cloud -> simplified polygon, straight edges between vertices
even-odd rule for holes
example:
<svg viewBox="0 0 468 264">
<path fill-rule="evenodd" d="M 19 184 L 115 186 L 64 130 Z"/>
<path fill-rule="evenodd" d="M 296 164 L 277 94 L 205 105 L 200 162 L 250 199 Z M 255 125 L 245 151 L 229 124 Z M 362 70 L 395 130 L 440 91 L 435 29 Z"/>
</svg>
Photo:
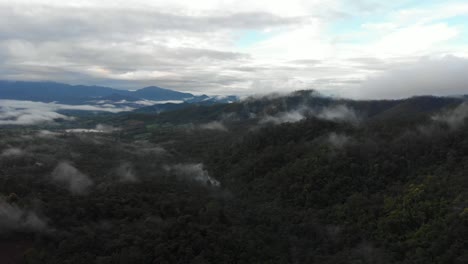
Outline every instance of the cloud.
<svg viewBox="0 0 468 264">
<path fill-rule="evenodd" d="M 340 149 L 344 147 L 345 145 L 349 143 L 350 139 L 350 137 L 343 134 L 338 134 L 334 132 L 333 132 L 329 134 L 327 138 L 328 143 L 335 148 Z"/>
<path fill-rule="evenodd" d="M 260 120 L 260 124 L 272 123 L 278 125 L 278 124 L 289 123 L 293 123 L 298 122 L 306 118 L 304 111 L 299 110 L 295 110 L 295 111 L 286 112 L 282 112 L 274 116 L 267 116 L 263 118 Z"/>
<path fill-rule="evenodd" d="M 79 171 L 68 162 L 64 161 L 59 163 L 53 171 L 51 175 L 52 180 L 57 183 L 61 185 L 75 195 L 81 195 L 86 194 L 89 188 L 93 185 L 93 181 L 87 176 Z"/>
<path fill-rule="evenodd" d="M 121 108 L 97 106 L 85 105 L 68 105 L 53 103 L 47 103 L 27 101 L 7 100 L 0 100 L 0 125 L 30 125 L 51 122 L 58 119 L 66 120 L 70 120 L 73 118 L 56 112 L 62 110 L 102 111 L 115 113 L 119 112 L 132 110 L 132 108 L 127 107 Z"/>
<path fill-rule="evenodd" d="M 372 0 L 346 1 L 342 0 L 238 1 L 201 0 L 190 3 L 181 0 L 161 1 L 136 0 L 131 2 L 103 0 L 97 1 L 18 0 L 14 1 L 0 0 L 0 79 L 19 80 L 51 80 L 76 84 L 92 84 L 132 89 L 152 85 L 197 93 L 220 94 L 250 94 L 311 88 L 333 93 L 345 88 L 352 82 L 359 83 L 384 70 L 403 59 L 413 60 L 433 54 L 447 54 L 467 56 L 468 50 L 463 43 L 466 20 L 456 21 L 468 13 L 468 4 L 450 0 L 442 4 L 424 3 L 409 3 L 405 0 L 383 3 Z M 374 62 L 351 62 L 350 58 L 374 58 Z"/>
<path fill-rule="evenodd" d="M 227 131 L 229 131 L 228 130 L 224 124 L 222 122 L 218 121 L 213 121 L 211 122 L 199 125 L 198 127 L 201 129 L 210 130 Z"/>
<path fill-rule="evenodd" d="M 343 122 L 347 122 L 351 123 L 356 124 L 360 121 L 360 118 L 356 112 L 351 108 L 345 105 L 336 105 L 334 106 L 326 107 L 315 113 L 315 116 L 321 119 L 333 121 Z"/>
<path fill-rule="evenodd" d="M 41 123 L 51 122 L 55 120 L 61 119 L 66 120 L 70 120 L 71 118 L 61 114 L 51 111 L 44 111 L 40 109 L 33 109 L 31 108 L 27 109 L 15 108 L 4 106 L 0 106 L 0 125 L 29 125 Z"/>
<path fill-rule="evenodd" d="M 7 202 L 0 198 L 0 233 L 5 233 L 18 231 L 39 232 L 45 231 L 47 228 L 47 223 L 32 211 L 19 208 L 16 204 L 11 204 Z"/>
<path fill-rule="evenodd" d="M 188 180 L 193 180 L 199 182 L 204 185 L 208 184 L 212 186 L 216 186 L 216 187 L 220 186 L 220 182 L 210 176 L 208 172 L 203 168 L 203 164 L 200 163 L 196 164 L 189 163 L 187 164 L 178 164 L 164 167 L 168 171 L 176 175 L 177 177 Z"/>
<path fill-rule="evenodd" d="M 60 133 L 47 130 L 41 130 L 36 133 L 37 138 L 38 137 L 43 138 L 53 138 L 57 136 L 62 135 Z"/>
<path fill-rule="evenodd" d="M 109 125 L 101 124 L 97 124 L 95 128 L 94 129 L 82 128 L 66 129 L 65 131 L 68 133 L 110 133 L 121 130 L 119 129 Z"/>
<path fill-rule="evenodd" d="M 357 87 L 345 92 L 346 95 L 356 98 L 362 98 L 395 99 L 409 97 L 415 95 L 436 95 L 441 96 L 466 94 L 468 84 L 468 75 L 464 73 L 468 72 L 468 59 L 454 56 L 442 56 L 444 57 L 423 58 L 414 63 L 407 64 L 401 67 L 396 67 L 370 77 Z"/>
<path fill-rule="evenodd" d="M 460 104 L 460 105 L 453 109 L 433 116 L 432 119 L 433 120 L 437 122 L 446 124 L 452 129 L 457 129 L 464 125 L 466 120 L 468 117 L 468 103 L 466 102 Z"/>
<path fill-rule="evenodd" d="M 332 121 L 337 122 L 345 122 L 353 124 L 358 124 L 361 119 L 357 113 L 351 108 L 345 105 L 335 105 L 319 108 L 313 108 L 306 106 L 302 106 L 295 110 L 285 112 L 281 112 L 273 116 L 269 115 L 264 116 L 259 122 L 261 124 L 265 124 L 272 123 L 277 125 L 284 123 L 295 123 L 312 116 L 320 119 Z"/>
<path fill-rule="evenodd" d="M 127 182 L 131 183 L 133 182 L 137 182 L 138 180 L 134 172 L 133 168 L 131 164 L 127 162 L 123 162 L 116 170 L 116 174 L 120 182 Z"/>
<path fill-rule="evenodd" d="M 23 155 L 24 155 L 24 151 L 22 149 L 18 148 L 10 148 L 3 150 L 0 155 L 2 157 L 19 157 Z"/>
</svg>

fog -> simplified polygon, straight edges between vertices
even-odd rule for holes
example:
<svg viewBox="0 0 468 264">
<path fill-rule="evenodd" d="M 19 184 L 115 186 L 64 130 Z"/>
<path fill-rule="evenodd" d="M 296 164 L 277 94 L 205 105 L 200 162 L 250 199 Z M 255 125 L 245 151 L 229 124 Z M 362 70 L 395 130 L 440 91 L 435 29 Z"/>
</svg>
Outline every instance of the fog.
<svg viewBox="0 0 468 264">
<path fill-rule="evenodd" d="M 73 118 L 57 112 L 63 110 L 99 111 L 116 113 L 120 112 L 133 110 L 133 108 L 126 107 L 120 108 L 113 106 L 108 106 L 106 107 L 102 106 L 80 105 L 68 105 L 53 103 L 48 103 L 27 101 L 7 100 L 0 100 L 0 125 L 31 125 L 43 123 L 50 123 L 57 119 L 72 120 Z"/>
<path fill-rule="evenodd" d="M 22 149 L 18 148 L 7 148 L 1 152 L 0 157 L 18 157 L 24 155 L 24 151 Z"/>
<path fill-rule="evenodd" d="M 451 129 L 456 129 L 460 127 L 465 123 L 466 119 L 468 116 L 468 103 L 465 102 L 453 109 L 445 112 L 434 115 L 432 118 L 434 121 L 447 124 Z"/>
<path fill-rule="evenodd" d="M 127 182 L 131 183 L 134 182 L 138 182 L 138 180 L 135 174 L 132 164 L 127 162 L 123 162 L 116 170 L 116 175 L 119 181 L 122 182 Z"/>
<path fill-rule="evenodd" d="M 327 136 L 327 140 L 330 145 L 336 148 L 342 148 L 347 145 L 350 141 L 350 137 L 346 135 L 342 134 L 337 134 L 339 133 L 332 132 Z"/>
<path fill-rule="evenodd" d="M 198 128 L 202 129 L 211 130 L 224 131 L 228 131 L 228 130 L 224 124 L 222 122 L 218 121 L 213 121 L 211 122 L 199 125 Z"/>
<path fill-rule="evenodd" d="M 189 180 L 193 180 L 199 182 L 204 185 L 208 184 L 212 186 L 220 186 L 220 182 L 210 176 L 208 172 L 204 168 L 203 164 L 199 163 L 198 164 L 194 163 L 189 163 L 185 164 L 177 164 L 164 167 L 168 171 L 174 174 L 178 177 L 182 179 Z"/>
<path fill-rule="evenodd" d="M 36 232 L 45 231 L 47 227 L 46 222 L 37 215 L 33 211 L 21 209 L 18 205 L 9 203 L 0 198 L 0 234 L 9 232 L 18 231 L 32 231 Z"/>
<path fill-rule="evenodd" d="M 81 195 L 86 194 L 89 188 L 93 185 L 93 181 L 86 175 L 80 172 L 67 161 L 63 161 L 58 164 L 54 170 L 51 175 L 52 176 L 52 180 L 64 188 L 65 188 L 75 195 Z"/>
<path fill-rule="evenodd" d="M 262 118 L 259 123 L 262 124 L 272 123 L 274 124 L 293 123 L 298 122 L 308 117 L 308 116 L 330 121 L 339 122 L 343 122 L 355 124 L 359 123 L 361 119 L 358 114 L 355 110 L 345 105 L 334 105 L 315 109 L 310 107 L 304 106 L 299 107 L 298 109 L 285 112 L 281 112 L 275 115 L 267 115 Z"/>
</svg>

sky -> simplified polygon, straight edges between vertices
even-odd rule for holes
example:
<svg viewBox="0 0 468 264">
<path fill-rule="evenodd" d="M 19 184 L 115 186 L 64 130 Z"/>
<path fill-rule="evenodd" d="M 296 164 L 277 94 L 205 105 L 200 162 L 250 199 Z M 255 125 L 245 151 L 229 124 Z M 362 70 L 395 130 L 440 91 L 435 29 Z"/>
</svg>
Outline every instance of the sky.
<svg viewBox="0 0 468 264">
<path fill-rule="evenodd" d="M 195 0 L 191 1 L 173 0 L 169 1 L 153 0 L 92 0 L 0 0 L 0 79 L 13 80 L 44 80 L 76 84 L 103 85 L 121 89 L 135 89 L 153 85 L 186 92 L 226 95 L 231 94 L 243 95 L 313 89 L 328 95 L 356 98 L 399 98 L 422 94 L 445 95 L 466 94 L 468 79 L 468 1 L 436 0 L 421 1 L 405 0 L 293 0 L 283 1 L 261 0 Z"/>
</svg>

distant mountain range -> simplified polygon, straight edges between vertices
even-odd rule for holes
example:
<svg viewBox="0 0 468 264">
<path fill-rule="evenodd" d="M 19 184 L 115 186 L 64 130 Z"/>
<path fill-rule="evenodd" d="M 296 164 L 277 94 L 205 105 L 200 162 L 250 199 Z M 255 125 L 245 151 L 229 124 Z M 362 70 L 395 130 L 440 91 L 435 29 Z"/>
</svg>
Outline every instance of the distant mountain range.
<svg viewBox="0 0 468 264">
<path fill-rule="evenodd" d="M 175 103 L 184 103 L 188 104 L 199 103 L 203 104 L 224 103 L 233 102 L 239 99 L 235 96 L 222 97 L 218 96 L 196 95 L 189 93 L 180 92 L 155 86 L 147 87 L 133 91 L 116 89 L 107 87 L 99 86 L 71 85 L 62 83 L 50 82 L 36 82 L 14 81 L 0 81 L 0 99 L 23 100 L 42 102 L 55 102 L 65 104 L 92 104 L 96 105 L 109 104 L 117 104 L 120 106 L 127 106 L 136 108 L 145 107 L 156 104 Z"/>
</svg>

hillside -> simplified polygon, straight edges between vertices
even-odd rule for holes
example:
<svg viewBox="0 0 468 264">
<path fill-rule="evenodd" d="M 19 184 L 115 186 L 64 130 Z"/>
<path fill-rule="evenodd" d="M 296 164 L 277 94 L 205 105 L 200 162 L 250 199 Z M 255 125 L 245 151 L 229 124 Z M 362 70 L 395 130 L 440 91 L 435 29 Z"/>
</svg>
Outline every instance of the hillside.
<svg viewBox="0 0 468 264">
<path fill-rule="evenodd" d="M 254 97 L 228 104 L 193 105 L 167 112 L 149 111 L 77 117 L 64 123 L 9 127 L 0 130 L 0 184 L 2 224 L 0 253 L 24 263 L 332 263 L 466 263 L 468 259 L 468 183 L 466 176 L 468 165 L 468 107 L 463 98 L 415 97 L 401 100 L 357 101 L 324 97 L 310 91 L 301 91 L 285 96 Z"/>
<path fill-rule="evenodd" d="M 124 100 L 132 102 L 139 100 L 158 101 L 186 101 L 192 103 L 208 100 L 215 102 L 224 102 L 216 97 L 211 97 L 204 95 L 199 96 L 191 94 L 153 86 L 142 88 L 134 91 L 115 89 L 107 87 L 97 86 L 74 85 L 52 82 L 36 82 L 14 81 L 0 81 L 0 99 L 18 100 L 22 100 L 44 102 L 56 102 L 66 104 L 92 104 L 101 101 L 106 101 L 106 103 L 116 103 Z M 237 97 L 230 97 L 231 100 L 237 100 Z"/>
</svg>

